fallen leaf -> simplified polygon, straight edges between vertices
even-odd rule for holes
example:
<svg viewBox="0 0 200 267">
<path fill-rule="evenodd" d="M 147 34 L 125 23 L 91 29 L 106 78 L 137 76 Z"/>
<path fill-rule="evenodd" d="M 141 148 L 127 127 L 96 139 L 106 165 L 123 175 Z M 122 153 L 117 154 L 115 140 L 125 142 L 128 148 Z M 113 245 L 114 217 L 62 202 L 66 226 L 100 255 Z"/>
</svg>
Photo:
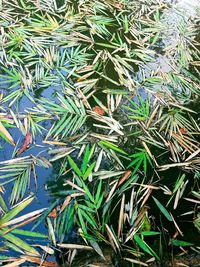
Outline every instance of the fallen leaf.
<svg viewBox="0 0 200 267">
<path fill-rule="evenodd" d="M 99 106 L 95 106 L 93 109 L 94 112 L 102 116 L 105 115 L 105 111 Z"/>
<path fill-rule="evenodd" d="M 60 210 L 59 213 L 60 214 L 66 207 L 70 202 L 71 200 L 71 196 L 67 196 L 64 202 L 63 201 L 63 205 L 62 205 Z"/>
<path fill-rule="evenodd" d="M 124 181 L 128 179 L 132 172 L 131 170 L 127 170 L 119 181 L 118 185 L 121 185 Z"/>
<path fill-rule="evenodd" d="M 33 246 L 38 247 L 40 248 L 48 254 L 53 255 L 54 254 L 54 250 L 51 248 L 47 246 L 39 245 L 38 244 Z"/>
<path fill-rule="evenodd" d="M 19 266 L 27 260 L 25 259 L 21 259 L 17 260 L 11 263 L 6 264 L 3 266 L 10 267 L 18 267 Z"/>
<path fill-rule="evenodd" d="M 55 207 L 48 215 L 48 217 L 54 218 L 54 220 L 57 216 L 57 212 Z"/>
<path fill-rule="evenodd" d="M 57 244 L 59 247 L 69 249 L 73 249 L 88 250 L 93 250 L 93 247 L 89 246 L 74 244 Z"/>
<path fill-rule="evenodd" d="M 14 147 L 15 145 L 14 141 L 12 137 L 8 131 L 3 125 L 0 120 L 0 132 L 7 138 L 11 145 L 12 144 Z"/>
<path fill-rule="evenodd" d="M 32 142 L 32 136 L 30 132 L 28 132 L 25 137 L 24 141 L 22 145 L 18 150 L 16 154 L 18 156 L 25 151 Z"/>
<path fill-rule="evenodd" d="M 33 263 L 39 264 L 39 266 L 44 267 L 42 266 L 49 267 L 56 267 L 58 266 L 57 263 L 48 261 L 42 259 L 37 257 L 27 256 L 22 256 L 23 259 L 27 259 L 25 260 Z"/>
<path fill-rule="evenodd" d="M 180 133 L 183 134 L 187 134 L 187 130 L 186 129 L 182 127 L 183 128 L 179 128 Z"/>
</svg>

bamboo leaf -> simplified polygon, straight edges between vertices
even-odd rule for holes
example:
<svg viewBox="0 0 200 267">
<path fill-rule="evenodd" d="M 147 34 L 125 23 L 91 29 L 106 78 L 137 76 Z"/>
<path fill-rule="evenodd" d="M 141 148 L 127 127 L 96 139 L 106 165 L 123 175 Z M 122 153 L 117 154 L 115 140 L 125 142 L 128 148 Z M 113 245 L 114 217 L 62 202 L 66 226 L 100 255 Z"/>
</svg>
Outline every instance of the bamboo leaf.
<svg viewBox="0 0 200 267">
<path fill-rule="evenodd" d="M 8 222 L 12 219 L 19 213 L 23 210 L 33 201 L 34 197 L 31 197 L 29 198 L 24 201 L 23 201 L 20 203 L 10 211 L 3 216 L 0 220 L 0 225 L 2 225 Z"/>
<path fill-rule="evenodd" d="M 74 161 L 70 156 L 66 157 L 68 158 L 68 161 L 72 168 L 79 177 L 82 177 L 82 173 Z"/>
<path fill-rule="evenodd" d="M 0 131 L 7 139 L 13 146 L 15 146 L 14 139 L 13 138 L 8 131 L 3 125 L 1 121 L 0 122 Z"/>
<path fill-rule="evenodd" d="M 166 209 L 157 199 L 153 197 L 154 200 L 156 204 L 165 217 L 170 221 L 174 221 L 173 220 L 170 214 Z"/>
<path fill-rule="evenodd" d="M 3 237 L 4 238 L 15 245 L 16 245 L 20 248 L 26 251 L 27 252 L 28 252 L 35 255 L 40 255 L 37 250 L 36 250 L 27 243 L 21 239 L 17 237 L 10 233 L 6 234 L 4 234 Z M 0 230 L 0 234 L 2 234 L 2 230 Z"/>
</svg>

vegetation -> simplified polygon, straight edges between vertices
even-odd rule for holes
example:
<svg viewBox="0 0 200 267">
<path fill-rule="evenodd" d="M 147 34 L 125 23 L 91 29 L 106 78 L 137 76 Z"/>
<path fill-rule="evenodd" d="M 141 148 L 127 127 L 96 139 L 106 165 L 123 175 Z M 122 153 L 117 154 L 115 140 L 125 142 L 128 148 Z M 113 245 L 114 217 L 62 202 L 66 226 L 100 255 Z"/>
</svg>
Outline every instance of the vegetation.
<svg viewBox="0 0 200 267">
<path fill-rule="evenodd" d="M 121 266 L 126 263 L 130 266 L 148 266 L 153 262 L 162 260 L 167 250 L 187 253 L 188 248 L 199 253 L 198 235 L 200 230 L 199 191 L 200 150 L 199 141 L 199 86 L 198 82 L 199 68 L 199 58 L 196 25 L 199 20 L 187 21 L 177 11 L 178 17 L 176 28 L 164 19 L 171 6 L 161 1 L 145 1 L 113 0 L 101 1 L 12 0 L 1 2 L 0 9 L 1 36 L 0 43 L 0 136 L 1 152 L 9 148 L 9 158 L 2 158 L 0 164 L 0 259 L 2 265 L 13 266 L 27 266 L 28 264 L 42 266 L 71 266 L 78 250 L 93 250 L 104 259 L 104 247 L 110 247 L 121 260 Z M 33 204 L 37 195 L 38 179 L 37 173 L 42 169 L 45 174 L 48 168 L 54 169 L 54 178 L 44 182 L 51 198 L 49 206 L 26 213 L 24 209 Z M 40 231 L 41 225 L 46 226 L 46 233 Z M 6 198 L 6 190 L 10 192 L 9 202 Z M 188 226 L 191 230 L 188 235 Z"/>
</svg>

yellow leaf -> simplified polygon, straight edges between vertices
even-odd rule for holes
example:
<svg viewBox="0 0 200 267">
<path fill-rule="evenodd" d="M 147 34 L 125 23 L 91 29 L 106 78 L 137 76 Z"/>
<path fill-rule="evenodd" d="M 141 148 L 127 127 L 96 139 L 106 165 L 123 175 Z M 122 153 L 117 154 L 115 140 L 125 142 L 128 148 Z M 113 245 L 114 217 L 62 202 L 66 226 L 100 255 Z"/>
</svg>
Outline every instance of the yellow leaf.
<svg viewBox="0 0 200 267">
<path fill-rule="evenodd" d="M 14 141 L 12 137 L 8 131 L 3 125 L 0 120 L 0 131 L 4 136 L 5 134 L 5 136 L 12 145 L 15 146 L 15 145 Z"/>
</svg>

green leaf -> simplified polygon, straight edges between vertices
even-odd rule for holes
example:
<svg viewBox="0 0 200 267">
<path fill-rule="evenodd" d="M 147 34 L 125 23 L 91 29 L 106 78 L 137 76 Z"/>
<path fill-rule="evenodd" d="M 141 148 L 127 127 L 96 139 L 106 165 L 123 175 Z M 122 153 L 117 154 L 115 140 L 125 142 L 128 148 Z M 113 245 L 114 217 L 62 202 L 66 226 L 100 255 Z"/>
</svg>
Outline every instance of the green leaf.
<svg viewBox="0 0 200 267">
<path fill-rule="evenodd" d="M 87 186 L 83 181 L 81 181 L 83 188 L 86 194 L 92 203 L 95 203 L 95 201 Z"/>
<path fill-rule="evenodd" d="M 116 145 L 108 141 L 101 141 L 98 143 L 102 144 L 102 145 L 107 147 L 115 151 L 124 155 L 128 155 L 126 152 L 121 149 Z"/>
<path fill-rule="evenodd" d="M 79 177 L 82 177 L 82 173 L 74 161 L 70 156 L 66 157 L 68 158 L 68 161 L 71 166 L 76 173 Z"/>
<path fill-rule="evenodd" d="M 46 221 L 47 219 L 47 224 L 49 235 L 49 237 L 54 246 L 56 246 L 56 241 L 55 234 L 53 226 L 49 217 L 47 217 Z"/>
<path fill-rule="evenodd" d="M 159 259 L 159 258 L 157 254 L 148 246 L 146 242 L 141 239 L 136 233 L 134 236 L 134 238 L 136 242 L 139 246 L 141 248 L 147 253 L 151 255 L 152 256 L 154 256 L 158 261 Z"/>
<path fill-rule="evenodd" d="M 160 232 L 150 231 L 144 231 L 140 234 L 142 234 L 142 236 L 147 236 L 158 235 L 162 234 Z"/>
<path fill-rule="evenodd" d="M 173 194 L 174 193 L 178 190 L 186 176 L 185 174 L 182 174 L 180 178 L 179 176 L 176 182 L 175 185 L 175 186 L 173 190 Z"/>
<path fill-rule="evenodd" d="M 174 239 L 176 240 L 172 240 L 172 245 L 175 246 L 191 246 L 194 244 L 184 241 L 178 240 Z"/>
<path fill-rule="evenodd" d="M 90 145 L 87 145 L 85 151 L 83 160 L 82 165 L 82 169 L 81 167 L 82 173 L 85 173 L 87 169 L 87 165 L 88 165 L 90 159 L 89 158 L 90 151 L 89 146 Z"/>
<path fill-rule="evenodd" d="M 105 260 L 105 258 L 101 249 L 97 242 L 93 240 L 89 240 L 89 242 L 96 252 Z"/>
<path fill-rule="evenodd" d="M 8 212 L 8 210 L 3 198 L 1 194 L 0 195 L 0 206 L 1 208 L 4 212 Z"/>
<path fill-rule="evenodd" d="M 0 255 L 0 260 L 7 260 L 11 258 L 8 256 Z"/>
<path fill-rule="evenodd" d="M 83 179 L 86 180 L 87 178 L 92 172 L 95 166 L 95 162 L 93 162 L 86 171 L 83 176 Z"/>
<path fill-rule="evenodd" d="M 174 221 L 173 220 L 170 214 L 166 209 L 157 199 L 153 197 L 154 200 L 156 204 L 165 217 L 170 221 Z"/>
<path fill-rule="evenodd" d="M 26 251 L 27 252 L 34 254 L 39 255 L 38 251 L 36 250 L 27 243 L 21 239 L 17 237 L 10 233 L 6 234 L 5 233 L 4 235 L 1 229 L 0 232 L 1 235 L 2 233 L 3 235 L 3 239 L 4 238 L 15 245 L 16 245 L 20 248 Z"/>
<path fill-rule="evenodd" d="M 44 221 L 47 217 L 50 212 L 58 205 L 59 200 L 58 199 L 52 203 L 49 207 L 43 214 L 38 220 L 37 218 L 37 221 L 34 225 L 31 230 L 34 231 L 32 230 L 36 229 L 41 222 L 45 222 Z"/>
<path fill-rule="evenodd" d="M 94 228 L 92 229 L 96 229 L 97 228 L 97 224 L 94 217 L 89 213 L 86 212 L 81 210 L 80 213 L 81 211 L 82 217 L 84 217 L 87 222 L 88 223 Z"/>
<path fill-rule="evenodd" d="M 116 49 L 119 47 L 117 46 L 111 45 L 107 43 L 97 43 L 95 44 L 103 47 Z"/>
<path fill-rule="evenodd" d="M 44 234 L 37 232 L 30 231 L 18 229 L 15 229 L 11 231 L 12 234 L 16 234 L 30 237 L 39 238 L 48 238 L 48 236 Z"/>
<path fill-rule="evenodd" d="M 0 225 L 2 225 L 9 221 L 13 218 L 24 209 L 33 201 L 34 197 L 31 197 L 27 199 L 19 204 L 10 211 L 3 216 L 0 220 Z"/>
<path fill-rule="evenodd" d="M 136 234 L 134 235 L 134 239 L 139 246 L 141 248 L 146 252 L 151 255 L 153 256 L 150 250 L 149 249 L 147 244 Z"/>
<path fill-rule="evenodd" d="M 83 234 L 87 234 L 87 228 L 83 219 L 81 209 L 78 209 L 78 216 L 81 227 L 83 231 Z"/>
<path fill-rule="evenodd" d="M 96 194 L 95 199 L 95 205 L 96 203 L 96 206 L 99 201 L 102 187 L 102 180 L 100 180 L 99 185 L 98 185 Z"/>
</svg>

